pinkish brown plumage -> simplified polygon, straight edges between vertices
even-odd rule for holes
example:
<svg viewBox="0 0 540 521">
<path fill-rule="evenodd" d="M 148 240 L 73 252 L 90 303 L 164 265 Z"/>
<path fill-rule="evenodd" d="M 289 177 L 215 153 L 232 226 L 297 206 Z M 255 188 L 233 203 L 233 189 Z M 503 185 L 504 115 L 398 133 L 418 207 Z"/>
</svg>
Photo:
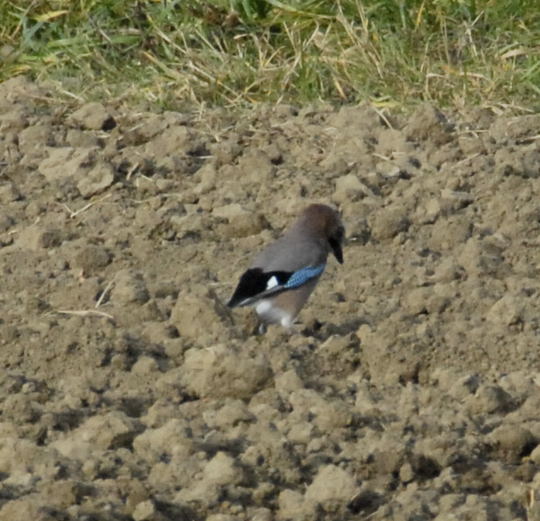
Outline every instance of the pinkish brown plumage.
<svg viewBox="0 0 540 521">
<path fill-rule="evenodd" d="M 278 240 L 270 244 L 257 255 L 249 268 L 242 276 L 228 305 L 232 307 L 249 305 L 253 307 L 264 324 L 276 323 L 289 328 L 314 289 L 325 268 L 328 254 L 333 252 L 338 262 L 343 263 L 342 247 L 344 236 L 344 228 L 338 212 L 329 206 L 321 204 L 312 204 L 306 208 L 297 219 Z"/>
</svg>

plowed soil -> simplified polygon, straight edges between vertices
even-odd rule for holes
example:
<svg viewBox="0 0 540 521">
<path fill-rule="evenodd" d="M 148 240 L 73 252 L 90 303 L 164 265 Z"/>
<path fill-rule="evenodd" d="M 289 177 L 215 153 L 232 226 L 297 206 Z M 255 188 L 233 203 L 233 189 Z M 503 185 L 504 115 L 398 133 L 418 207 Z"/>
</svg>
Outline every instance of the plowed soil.
<svg viewBox="0 0 540 521">
<path fill-rule="evenodd" d="M 20 77 L 0 84 L 0 521 L 169 521 L 390 520 L 540 520 L 540 115 L 515 116 L 483 110 L 451 115 L 426 104 L 407 117 L 366 107 L 260 107 L 242 113 L 215 109 L 200 114 L 135 112 L 94 102 L 73 108 L 52 100 L 45 89 Z M 273 327 L 264 335 L 253 334 L 257 324 L 250 309 L 228 310 L 224 305 L 253 255 L 276 236 L 312 201 L 338 206 L 348 233 L 343 267 L 332 261 L 292 332 Z"/>
</svg>

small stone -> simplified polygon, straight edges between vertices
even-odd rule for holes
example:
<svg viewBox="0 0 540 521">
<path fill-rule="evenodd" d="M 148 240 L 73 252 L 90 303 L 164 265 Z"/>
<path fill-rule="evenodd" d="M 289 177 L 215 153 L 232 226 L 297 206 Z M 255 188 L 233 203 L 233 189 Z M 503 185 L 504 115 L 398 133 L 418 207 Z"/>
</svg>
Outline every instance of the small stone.
<svg viewBox="0 0 540 521">
<path fill-rule="evenodd" d="M 208 162 L 203 165 L 196 173 L 196 178 L 201 181 L 195 186 L 194 192 L 199 195 L 203 195 L 215 189 L 217 180 L 217 171 L 216 166 L 214 162 Z"/>
<path fill-rule="evenodd" d="M 336 180 L 336 187 L 333 196 L 334 201 L 337 203 L 342 203 L 351 200 L 356 200 L 364 195 L 371 192 L 358 178 L 356 175 L 351 173 L 341 177 Z"/>
<path fill-rule="evenodd" d="M 69 129 L 66 134 L 65 141 L 68 145 L 73 147 L 80 148 L 95 148 L 100 146 L 100 142 L 99 138 L 95 134 L 95 133 L 77 129 Z"/>
<path fill-rule="evenodd" d="M 16 185 L 10 182 L 4 182 L 0 187 L 0 203 L 5 204 L 13 202 L 21 199 L 21 194 Z"/>
<path fill-rule="evenodd" d="M 405 462 L 400 469 L 399 474 L 400 479 L 403 483 L 407 483 L 413 480 L 414 478 L 414 471 L 412 466 L 409 462 Z"/>
<path fill-rule="evenodd" d="M 523 307 L 523 303 L 516 297 L 512 295 L 505 295 L 494 304 L 487 313 L 487 319 L 494 324 L 502 324 L 506 326 L 510 326 L 518 323 L 522 321 Z"/>
<path fill-rule="evenodd" d="M 293 391 L 297 391 L 304 388 L 304 384 L 294 368 L 275 376 L 275 389 L 287 396 Z"/>
<path fill-rule="evenodd" d="M 203 295 L 193 294 L 180 294 L 171 313 L 171 322 L 177 329 L 181 337 L 185 337 L 195 341 L 203 342 L 205 338 L 217 340 L 227 335 L 226 328 L 231 319 L 229 310 L 223 305 L 213 293 L 208 293 Z"/>
<path fill-rule="evenodd" d="M 25 497 L 4 502 L 0 509 L 0 519 L 12 521 L 23 521 L 42 519 L 39 514 L 41 507 L 40 502 L 29 495 L 26 495 Z"/>
<path fill-rule="evenodd" d="M 370 220 L 372 235 L 375 239 L 382 241 L 391 239 L 400 233 L 406 231 L 410 225 L 410 221 L 406 213 L 400 209 L 384 209 L 374 215 Z"/>
<path fill-rule="evenodd" d="M 535 134 L 540 126 L 540 114 L 526 114 L 528 115 L 521 116 L 501 117 L 495 118 L 489 129 L 489 136 L 497 142 L 514 141 L 520 139 L 524 139 L 529 136 Z"/>
<path fill-rule="evenodd" d="M 122 305 L 133 303 L 143 304 L 149 300 L 149 293 L 146 287 L 142 274 L 131 270 L 126 269 L 118 272 L 115 278 L 114 286 L 111 292 L 111 299 L 115 304 Z"/>
<path fill-rule="evenodd" d="M 114 183 L 114 169 L 109 163 L 103 162 L 99 162 L 78 182 L 77 187 L 83 197 L 88 198 L 103 191 Z"/>
<path fill-rule="evenodd" d="M 144 521 L 150 519 L 156 512 L 154 503 L 150 500 L 146 500 L 138 504 L 133 511 L 132 516 L 135 521 Z"/>
<path fill-rule="evenodd" d="M 240 400 L 229 400 L 215 415 L 214 422 L 215 426 L 221 429 L 226 429 L 236 425 L 242 422 L 249 422 L 254 420 L 254 416 L 250 412 L 244 402 Z"/>
<path fill-rule="evenodd" d="M 271 510 L 269 508 L 261 507 L 260 508 L 256 508 L 249 512 L 249 519 L 252 521 L 273 521 L 274 517 Z"/>
<path fill-rule="evenodd" d="M 390 474 L 398 471 L 402 466 L 405 455 L 405 451 L 402 445 L 398 443 L 386 442 L 380 450 L 378 449 L 374 451 L 373 456 L 374 465 L 379 474 Z"/>
<path fill-rule="evenodd" d="M 206 349 L 190 349 L 185 354 L 185 362 L 183 366 L 183 382 L 191 392 L 202 398 L 222 398 L 227 396 L 237 398 L 248 398 L 252 396 L 266 384 L 272 374 L 268 361 L 261 355 L 254 358 L 244 352 L 234 350 L 222 345 L 217 345 Z"/>
<path fill-rule="evenodd" d="M 465 496 L 462 494 L 452 493 L 442 495 L 439 501 L 439 507 L 442 512 L 449 512 L 453 511 L 457 507 L 465 502 Z"/>
<path fill-rule="evenodd" d="M 198 237 L 205 228 L 205 218 L 201 215 L 193 213 L 186 215 L 173 215 L 168 218 L 171 227 L 179 240 L 185 237 Z"/>
<path fill-rule="evenodd" d="M 421 210 L 420 222 L 423 224 L 427 224 L 435 222 L 439 217 L 441 213 L 442 209 L 440 201 L 437 199 L 433 198 L 428 200 L 423 208 L 423 214 Z"/>
<path fill-rule="evenodd" d="M 90 454 L 97 450 L 101 451 L 130 446 L 139 429 L 136 422 L 120 411 L 115 411 L 109 413 L 93 416 L 75 430 L 67 433 L 64 437 L 52 443 L 51 446 L 58 450 L 62 454 L 68 457 L 83 460 L 88 459 Z"/>
<path fill-rule="evenodd" d="M 471 136 L 463 135 L 458 137 L 458 142 L 461 149 L 465 156 L 471 156 L 485 153 L 485 146 L 483 141 L 481 137 L 475 136 Z"/>
<path fill-rule="evenodd" d="M 102 130 L 106 131 L 111 130 L 116 126 L 116 121 L 110 112 L 99 102 L 92 102 L 84 105 L 68 117 L 71 122 L 81 126 L 83 128 L 91 130 Z"/>
<path fill-rule="evenodd" d="M 436 145 L 441 145 L 446 143 L 452 139 L 452 126 L 448 121 L 444 114 L 430 104 L 426 103 L 418 108 L 411 116 L 404 130 L 407 139 L 417 141 L 422 141 L 429 140 Z"/>
<path fill-rule="evenodd" d="M 216 216 L 227 220 L 228 224 L 224 229 L 224 235 L 228 237 L 245 237 L 258 234 L 268 225 L 263 216 L 247 210 L 237 204 L 230 204 L 224 206 L 215 208 L 212 213 Z"/>
<path fill-rule="evenodd" d="M 480 379 L 477 375 L 471 374 L 473 375 L 466 375 L 456 379 L 449 389 L 448 394 L 454 398 L 461 400 L 466 398 L 475 393 L 478 388 L 480 383 Z"/>
<path fill-rule="evenodd" d="M 486 413 L 488 414 L 508 412 L 512 408 L 513 402 L 512 397 L 500 387 L 496 385 L 489 385 L 485 386 L 482 386 L 477 392 L 469 401 L 469 409 L 476 413 Z"/>
<path fill-rule="evenodd" d="M 353 498 L 357 488 L 356 482 L 354 478 L 350 473 L 343 469 L 334 465 L 327 465 L 320 469 L 312 483 L 308 487 L 306 491 L 306 501 L 318 504 L 327 512 L 336 511 L 345 506 Z"/>
<path fill-rule="evenodd" d="M 419 288 L 415 288 L 410 291 L 406 297 L 405 308 L 407 313 L 409 313 L 412 315 L 417 315 L 423 313 L 427 313 L 427 302 L 430 297 L 432 293 L 432 288 L 421 287 Z"/>
<path fill-rule="evenodd" d="M 446 219 L 437 219 L 431 228 L 431 236 L 427 242 L 428 247 L 438 251 L 443 250 L 455 249 L 456 246 L 467 241 L 471 235 L 472 231 L 472 225 L 469 218 L 454 215 Z M 457 262 L 452 259 L 443 259 L 443 262 Z M 474 260 L 477 261 L 476 257 Z"/>
<path fill-rule="evenodd" d="M 452 190 L 448 188 L 444 188 L 446 189 L 441 190 L 441 198 L 452 201 L 459 201 L 465 204 L 473 203 L 475 197 L 469 193 L 464 191 L 460 191 Z"/>
<path fill-rule="evenodd" d="M 75 265 L 79 268 L 82 269 L 85 276 L 97 274 L 101 273 L 103 269 L 112 261 L 112 254 L 104 247 L 96 245 L 90 245 L 84 247 L 76 253 L 74 260 Z"/>
<path fill-rule="evenodd" d="M 314 435 L 315 426 L 308 422 L 295 422 L 291 427 L 287 435 L 287 439 L 291 442 L 295 444 L 303 444 L 307 446 L 313 439 Z"/>
<path fill-rule="evenodd" d="M 136 454 L 144 460 L 150 462 L 158 462 L 163 455 L 175 455 L 179 457 L 184 458 L 193 452 L 193 442 L 191 432 L 189 426 L 186 421 L 174 418 L 166 421 L 165 424 L 157 428 L 148 428 L 142 433 L 135 437 L 133 444 L 133 448 Z M 147 419 L 146 423 L 152 420 Z"/>
<path fill-rule="evenodd" d="M 156 166 L 160 167 L 163 161 L 172 155 L 188 155 L 191 150 L 195 151 L 199 145 L 192 130 L 186 126 L 178 123 L 172 123 L 165 131 L 158 134 L 144 146 L 143 153 L 149 157 L 155 158 Z"/>
<path fill-rule="evenodd" d="M 30 126 L 19 133 L 19 147 L 22 152 L 26 154 L 31 153 L 38 147 L 42 147 L 44 145 L 54 145 L 54 141 L 52 139 L 53 132 L 51 126 L 47 124 L 39 124 Z"/>
<path fill-rule="evenodd" d="M 168 521 L 170 518 L 160 513 L 152 500 L 148 499 L 137 504 L 132 514 L 134 521 Z"/>
<path fill-rule="evenodd" d="M 20 247 L 33 250 L 54 248 L 60 246 L 63 239 L 63 235 L 61 231 L 55 228 L 44 229 L 37 225 L 31 225 L 22 231 L 17 239 L 17 243 Z"/>
<path fill-rule="evenodd" d="M 218 485 L 222 486 L 241 483 L 243 476 L 243 471 L 236 463 L 234 458 L 225 453 L 220 451 L 207 463 L 203 470 L 203 479 L 204 479 Z"/>
<path fill-rule="evenodd" d="M 147 377 L 154 373 L 159 372 L 159 368 L 158 364 L 154 358 L 147 356 L 141 356 L 133 366 L 132 365 L 131 372 L 134 374 L 140 375 L 142 377 Z"/>
<path fill-rule="evenodd" d="M 96 154 L 96 149 L 92 148 L 55 147 L 48 149 L 48 157 L 39 164 L 38 170 L 49 182 L 60 180 L 69 177 L 81 177 L 91 168 Z"/>
<path fill-rule="evenodd" d="M 493 443 L 503 459 L 511 463 L 517 463 L 523 456 L 527 455 L 537 442 L 529 430 L 517 425 L 504 424 L 493 431 L 489 436 L 490 441 Z"/>
<path fill-rule="evenodd" d="M 288 489 L 286 489 L 280 492 L 278 499 L 279 509 L 279 519 L 290 520 L 305 519 L 306 515 L 304 504 L 304 498 L 302 494 L 296 491 Z"/>
</svg>

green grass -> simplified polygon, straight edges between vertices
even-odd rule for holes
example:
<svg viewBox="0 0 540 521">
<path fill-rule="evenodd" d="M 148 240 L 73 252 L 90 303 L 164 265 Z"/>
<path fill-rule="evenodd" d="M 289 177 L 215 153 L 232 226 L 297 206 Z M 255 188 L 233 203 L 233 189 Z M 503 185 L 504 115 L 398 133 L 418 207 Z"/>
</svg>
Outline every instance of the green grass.
<svg viewBox="0 0 540 521">
<path fill-rule="evenodd" d="M 367 100 L 380 106 L 407 107 L 426 100 L 444 107 L 466 108 L 471 106 L 514 107 L 537 111 L 540 107 L 540 0 L 318 0 L 233 0 L 229 1 L 129 0 L 4 0 L 0 5 L 0 81 L 21 73 L 55 83 L 61 92 L 78 99 L 99 99 L 105 97 L 130 103 L 143 103 L 170 108 L 217 105 L 237 106 L 261 102 L 301 104 L 321 100 L 339 103 Z"/>
</svg>

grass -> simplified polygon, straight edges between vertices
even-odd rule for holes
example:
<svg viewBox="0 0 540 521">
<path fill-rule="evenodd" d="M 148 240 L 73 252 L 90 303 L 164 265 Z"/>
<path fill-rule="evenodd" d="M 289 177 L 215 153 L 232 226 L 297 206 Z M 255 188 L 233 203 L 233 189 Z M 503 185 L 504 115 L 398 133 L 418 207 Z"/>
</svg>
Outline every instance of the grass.
<svg viewBox="0 0 540 521">
<path fill-rule="evenodd" d="M 4 0 L 0 5 L 0 81 L 19 74 L 54 82 L 65 95 L 81 99 L 114 99 L 128 103 L 142 103 L 165 108 L 222 105 L 229 107 L 261 102 L 301 104 L 320 100 L 343 104 L 367 100 L 379 106 L 407 107 L 426 100 L 443 107 L 465 108 L 472 106 L 510 107 L 540 110 L 540 7 L 537 0 L 355 0 L 324 1 L 320 0 L 160 0 Z"/>
</svg>

